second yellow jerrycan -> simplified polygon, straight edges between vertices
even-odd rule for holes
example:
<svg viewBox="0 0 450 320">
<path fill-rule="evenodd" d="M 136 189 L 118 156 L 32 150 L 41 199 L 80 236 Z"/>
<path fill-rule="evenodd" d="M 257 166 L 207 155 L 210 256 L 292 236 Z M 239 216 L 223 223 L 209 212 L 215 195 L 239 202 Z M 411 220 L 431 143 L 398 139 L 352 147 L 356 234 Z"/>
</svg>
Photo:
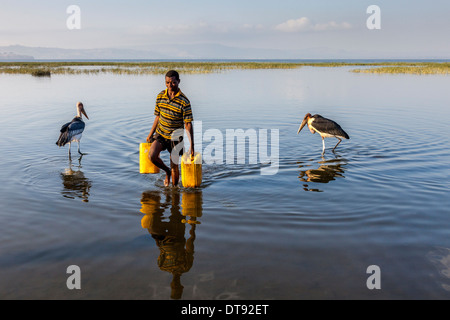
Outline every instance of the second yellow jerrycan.
<svg viewBox="0 0 450 320">
<path fill-rule="evenodd" d="M 184 153 L 181 159 L 181 171 L 182 183 L 184 187 L 199 187 L 202 182 L 202 158 L 200 153 L 197 152 L 196 151 L 192 157 L 189 151 L 188 153 Z"/>
<path fill-rule="evenodd" d="M 151 162 L 150 158 L 149 157 L 149 153 L 151 145 L 151 143 L 140 143 L 140 173 L 142 174 L 155 173 L 159 173 L 159 168 Z"/>
</svg>

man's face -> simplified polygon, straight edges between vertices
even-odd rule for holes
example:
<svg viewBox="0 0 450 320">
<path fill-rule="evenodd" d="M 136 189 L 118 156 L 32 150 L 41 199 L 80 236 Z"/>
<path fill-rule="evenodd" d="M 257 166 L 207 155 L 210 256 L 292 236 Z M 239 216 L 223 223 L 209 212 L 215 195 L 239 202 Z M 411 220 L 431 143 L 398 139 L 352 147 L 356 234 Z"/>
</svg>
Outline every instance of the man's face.
<svg viewBox="0 0 450 320">
<path fill-rule="evenodd" d="M 180 81 L 175 78 L 177 77 L 167 77 L 165 78 L 166 86 L 169 90 L 169 91 L 176 92 L 178 90 L 178 86 L 180 82 Z"/>
</svg>

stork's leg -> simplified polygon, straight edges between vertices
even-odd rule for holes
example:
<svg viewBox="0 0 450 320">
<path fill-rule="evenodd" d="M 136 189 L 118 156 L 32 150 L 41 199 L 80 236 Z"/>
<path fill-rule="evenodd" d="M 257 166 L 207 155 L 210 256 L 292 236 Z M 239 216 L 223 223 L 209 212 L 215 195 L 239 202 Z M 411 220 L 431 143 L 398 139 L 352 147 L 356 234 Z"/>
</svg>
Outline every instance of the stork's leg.
<svg viewBox="0 0 450 320">
<path fill-rule="evenodd" d="M 86 154 L 84 152 L 83 154 L 80 150 L 80 141 L 78 141 L 78 153 L 83 156 L 84 155 Z"/>
<path fill-rule="evenodd" d="M 342 140 L 340 138 L 336 137 L 339 141 L 338 142 L 333 149 L 334 152 L 335 149 L 339 144 Z"/>
<path fill-rule="evenodd" d="M 69 142 L 69 146 L 68 151 L 69 159 L 71 156 L 71 142 Z"/>
<path fill-rule="evenodd" d="M 325 144 L 324 139 L 322 136 L 323 148 L 322 154 L 324 154 L 325 150 Z"/>
</svg>

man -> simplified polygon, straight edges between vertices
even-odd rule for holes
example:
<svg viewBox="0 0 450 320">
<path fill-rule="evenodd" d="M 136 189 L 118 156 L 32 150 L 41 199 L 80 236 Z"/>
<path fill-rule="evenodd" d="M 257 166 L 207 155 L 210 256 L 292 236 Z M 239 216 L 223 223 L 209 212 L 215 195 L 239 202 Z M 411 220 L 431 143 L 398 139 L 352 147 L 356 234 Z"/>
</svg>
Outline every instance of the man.
<svg viewBox="0 0 450 320">
<path fill-rule="evenodd" d="M 172 70 L 166 73 L 165 78 L 166 89 L 161 92 L 157 95 L 155 110 L 154 114 L 155 118 L 153 125 L 147 138 L 147 141 L 152 143 L 149 153 L 150 160 L 158 167 L 166 172 L 165 186 L 169 186 L 171 178 L 173 186 L 177 186 L 179 179 L 179 172 L 178 161 L 174 162 L 172 151 L 178 143 L 182 143 L 182 136 L 177 138 L 174 134 L 180 131 L 184 127 L 189 134 L 191 156 L 194 155 L 194 150 L 193 129 L 192 125 L 193 117 L 190 102 L 187 97 L 183 94 L 179 88 L 180 79 L 178 72 Z M 166 166 L 160 157 L 160 152 L 164 150 L 168 150 L 170 154 L 170 168 Z M 178 146 L 175 151 L 180 150 L 180 146 Z M 173 152 L 175 157 L 177 152 Z"/>
</svg>

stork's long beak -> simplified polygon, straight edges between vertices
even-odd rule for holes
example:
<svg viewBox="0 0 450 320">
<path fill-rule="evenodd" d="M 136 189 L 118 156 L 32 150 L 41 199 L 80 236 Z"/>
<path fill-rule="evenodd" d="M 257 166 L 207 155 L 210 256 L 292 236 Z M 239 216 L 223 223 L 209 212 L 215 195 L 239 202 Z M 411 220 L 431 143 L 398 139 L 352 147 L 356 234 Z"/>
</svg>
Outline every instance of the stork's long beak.
<svg viewBox="0 0 450 320">
<path fill-rule="evenodd" d="M 304 119 L 301 124 L 298 130 L 297 134 L 301 133 L 300 132 L 306 124 L 307 123 L 307 119 Z"/>
<path fill-rule="evenodd" d="M 83 115 L 89 120 L 89 119 L 84 108 L 85 107 L 81 107 L 81 109 L 80 110 Z"/>
</svg>

